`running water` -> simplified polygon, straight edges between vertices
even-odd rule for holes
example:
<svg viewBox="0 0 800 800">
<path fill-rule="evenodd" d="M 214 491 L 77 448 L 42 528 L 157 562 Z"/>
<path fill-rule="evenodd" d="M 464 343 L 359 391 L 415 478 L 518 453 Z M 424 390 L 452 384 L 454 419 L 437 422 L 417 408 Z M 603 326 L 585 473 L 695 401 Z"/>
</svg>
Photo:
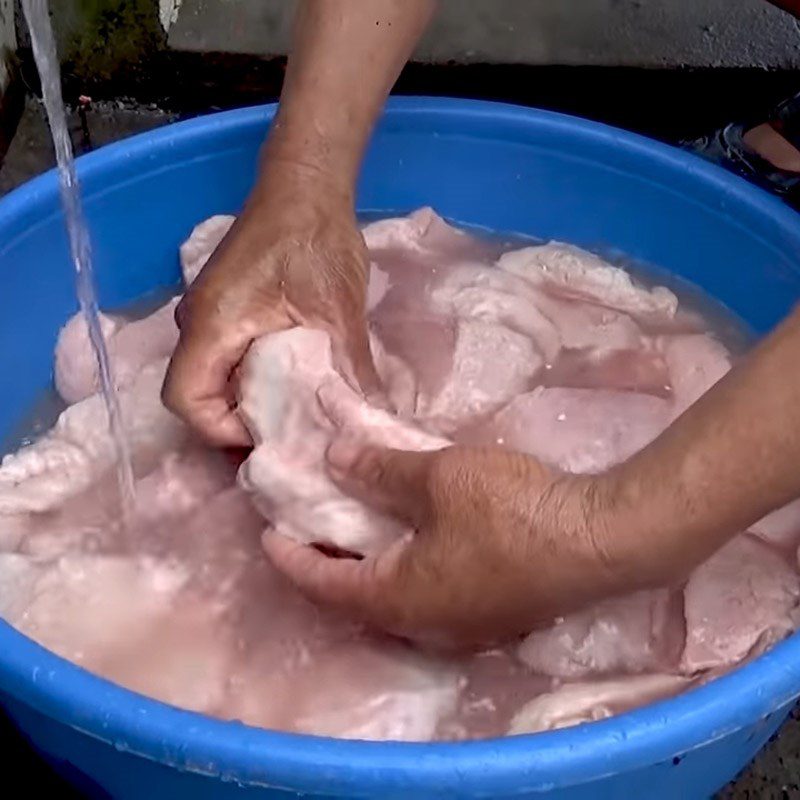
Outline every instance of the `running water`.
<svg viewBox="0 0 800 800">
<path fill-rule="evenodd" d="M 97 363 L 102 392 L 106 403 L 110 430 L 116 446 L 118 478 L 123 512 L 126 518 L 133 506 L 134 494 L 134 480 L 129 446 L 122 419 L 109 359 L 98 316 L 98 306 L 94 281 L 89 233 L 83 212 L 71 141 L 68 131 L 60 79 L 60 71 L 47 0 L 22 0 L 23 11 L 30 31 L 32 48 L 41 81 L 43 98 L 51 130 L 57 162 L 61 197 L 69 241 L 71 257 L 75 268 L 77 298 L 86 322 Z"/>
</svg>

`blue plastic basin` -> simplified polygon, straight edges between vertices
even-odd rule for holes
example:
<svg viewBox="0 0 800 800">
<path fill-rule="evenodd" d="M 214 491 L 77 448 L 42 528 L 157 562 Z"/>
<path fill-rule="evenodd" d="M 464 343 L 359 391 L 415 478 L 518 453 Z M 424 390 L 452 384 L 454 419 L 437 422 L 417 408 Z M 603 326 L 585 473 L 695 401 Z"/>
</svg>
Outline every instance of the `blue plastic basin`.
<svg viewBox="0 0 800 800">
<path fill-rule="evenodd" d="M 0 697 L 7 711 L 33 743 L 85 789 L 99 796 L 154 800 L 248 797 L 517 798 L 548 794 L 555 798 L 707 798 L 745 765 L 784 719 L 800 690 L 800 638 L 796 635 L 753 663 L 706 687 L 611 720 L 549 734 L 461 744 L 412 744 L 348 742 L 264 731 L 177 710 L 117 687 L 65 662 L 0 622 Z M 593 123 L 554 114 L 488 103 L 434 99 L 400 99 L 391 101 L 365 164 L 358 203 L 363 209 L 408 210 L 429 203 L 446 216 L 469 223 L 621 251 L 638 260 L 658 265 L 699 284 L 763 333 L 776 323 L 800 294 L 800 218 L 777 201 L 720 170 L 661 144 Z M 79 160 L 86 208 L 92 226 L 102 303 L 116 306 L 178 279 L 177 248 L 195 223 L 215 213 L 236 211 L 251 183 L 258 150 L 274 107 L 219 114 L 176 125 L 108 147 Z M 58 328 L 74 310 L 73 284 L 54 174 L 41 177 L 0 201 L 0 373 L 6 376 L 0 396 L 0 441 L 50 381 L 52 352 Z"/>
</svg>

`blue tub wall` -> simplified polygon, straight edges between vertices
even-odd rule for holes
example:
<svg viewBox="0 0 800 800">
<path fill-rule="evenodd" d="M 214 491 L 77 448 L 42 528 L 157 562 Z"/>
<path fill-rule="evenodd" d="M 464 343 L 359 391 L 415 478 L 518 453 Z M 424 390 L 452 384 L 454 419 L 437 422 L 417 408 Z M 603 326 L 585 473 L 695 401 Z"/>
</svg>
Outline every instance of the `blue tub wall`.
<svg viewBox="0 0 800 800">
<path fill-rule="evenodd" d="M 787 714 L 800 689 L 800 640 L 797 635 L 742 670 L 679 698 L 602 723 L 541 736 L 457 745 L 408 745 L 341 742 L 260 731 L 172 709 L 113 686 L 51 655 L 0 622 L 0 688 L 7 710 L 38 747 L 64 761 L 118 798 L 337 797 L 535 797 L 547 793 L 554 798 L 706 798 L 744 766 Z M 553 114 L 469 101 L 405 99 L 393 101 L 367 155 L 358 200 L 360 209 L 400 211 L 431 204 L 445 216 L 471 224 L 569 241 L 671 270 L 701 286 L 763 333 L 776 323 L 800 295 L 800 227 L 794 214 L 776 201 L 723 172 L 676 151 L 621 132 Z M 81 160 L 79 169 L 93 238 L 102 306 L 113 308 L 179 279 L 177 249 L 196 223 L 215 213 L 235 213 L 247 193 L 271 109 L 251 109 L 183 123 L 106 148 Z M 72 275 L 52 173 L 0 200 L 0 363 L 7 377 L 0 398 L 0 442 L 51 379 L 52 350 L 59 327 L 75 309 Z"/>
<path fill-rule="evenodd" d="M 520 773 L 518 785 L 503 792 L 494 789 L 487 792 L 476 780 L 448 781 L 437 788 L 422 788 L 412 774 L 401 780 L 388 778 L 381 781 L 380 790 L 373 785 L 359 792 L 337 787 L 337 773 L 330 773 L 327 792 L 300 793 L 284 789 L 269 780 L 270 751 L 266 747 L 257 755 L 263 762 L 263 779 L 246 787 L 234 780 L 219 780 L 213 763 L 194 770 L 181 766 L 173 768 L 149 759 L 139 759 L 136 770 L 130 768 L 131 753 L 124 747 L 117 749 L 92 736 L 81 735 L 24 705 L 6 698 L 3 704 L 34 745 L 44 753 L 59 753 L 58 758 L 48 757 L 55 769 L 94 799 L 137 800 L 176 800 L 181 797 L 196 800 L 246 800 L 249 796 L 267 799 L 293 797 L 318 798 L 415 798 L 510 798 L 546 796 L 555 800 L 636 800 L 654 798 L 669 800 L 707 800 L 739 771 L 731 765 L 748 763 L 776 730 L 789 711 L 789 707 L 724 739 L 640 769 L 618 774 L 612 758 L 608 759 L 607 774 L 599 780 L 560 788 L 548 787 L 535 778 L 526 786 L 526 775 Z M 564 777 L 556 768 L 553 783 L 561 783 Z"/>
</svg>

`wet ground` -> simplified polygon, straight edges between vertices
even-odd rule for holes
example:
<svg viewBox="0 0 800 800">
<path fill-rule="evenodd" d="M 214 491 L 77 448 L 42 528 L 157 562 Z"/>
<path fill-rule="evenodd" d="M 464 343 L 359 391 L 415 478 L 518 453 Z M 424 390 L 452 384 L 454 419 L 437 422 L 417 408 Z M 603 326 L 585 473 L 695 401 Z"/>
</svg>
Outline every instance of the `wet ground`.
<svg viewBox="0 0 800 800">
<path fill-rule="evenodd" d="M 717 796 L 721 800 L 800 800 L 800 713 L 795 712 L 779 733 L 739 778 Z M 182 113 L 164 111 L 154 104 L 144 105 L 112 100 L 89 102 L 70 116 L 70 124 L 76 151 L 80 153 L 127 136 L 160 126 L 187 114 L 186 108 Z M 39 101 L 28 100 L 6 154 L 0 153 L 0 196 L 53 165 L 52 147 Z M 0 717 L 0 751 L 6 755 L 6 782 L 10 785 L 25 785 L 29 794 L 71 800 L 85 796 L 66 786 L 38 758 L 4 720 Z M 667 115 L 659 124 L 660 111 L 653 105 L 649 118 L 631 127 L 669 139 L 693 133 L 698 124 L 698 120 L 669 122 L 672 118 Z M 724 111 L 718 98 L 710 120 Z M 773 95 L 780 90 L 771 85 L 770 91 Z"/>
</svg>

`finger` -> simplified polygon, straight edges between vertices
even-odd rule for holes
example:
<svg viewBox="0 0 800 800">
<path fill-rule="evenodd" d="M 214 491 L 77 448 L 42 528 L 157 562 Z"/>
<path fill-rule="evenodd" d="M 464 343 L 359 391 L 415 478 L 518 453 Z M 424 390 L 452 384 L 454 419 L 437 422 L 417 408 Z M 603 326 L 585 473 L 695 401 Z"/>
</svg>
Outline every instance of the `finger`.
<svg viewBox="0 0 800 800">
<path fill-rule="evenodd" d="M 341 375 L 371 403 L 380 407 L 388 407 L 383 385 L 375 366 L 365 322 L 363 318 L 356 324 L 351 320 L 334 325 L 331 334 L 334 366 Z"/>
<path fill-rule="evenodd" d="M 183 419 L 210 443 L 217 446 L 251 446 L 251 437 L 231 406 L 228 381 L 234 368 L 242 358 L 250 342 L 249 337 L 216 337 L 184 329 L 168 369 L 162 392 L 163 402 L 170 410 Z"/>
<path fill-rule="evenodd" d="M 317 391 L 317 399 L 323 411 L 328 418 L 338 429 L 357 428 L 363 427 L 364 401 L 357 393 L 338 377 L 332 377 L 322 382 Z"/>
<path fill-rule="evenodd" d="M 399 590 L 397 566 L 407 545 L 407 541 L 398 541 L 376 558 L 359 560 L 328 557 L 315 548 L 300 543 L 274 530 L 269 530 L 262 536 L 262 545 L 271 562 L 282 573 L 308 598 L 321 605 L 332 606 L 380 627 L 391 626 L 394 619 L 395 595 Z"/>
<path fill-rule="evenodd" d="M 343 492 L 378 510 L 406 521 L 418 528 L 427 516 L 430 508 L 429 487 L 429 476 L 435 453 L 392 450 L 361 443 L 345 436 L 333 441 L 327 453 L 327 461 L 331 478 Z"/>
</svg>

